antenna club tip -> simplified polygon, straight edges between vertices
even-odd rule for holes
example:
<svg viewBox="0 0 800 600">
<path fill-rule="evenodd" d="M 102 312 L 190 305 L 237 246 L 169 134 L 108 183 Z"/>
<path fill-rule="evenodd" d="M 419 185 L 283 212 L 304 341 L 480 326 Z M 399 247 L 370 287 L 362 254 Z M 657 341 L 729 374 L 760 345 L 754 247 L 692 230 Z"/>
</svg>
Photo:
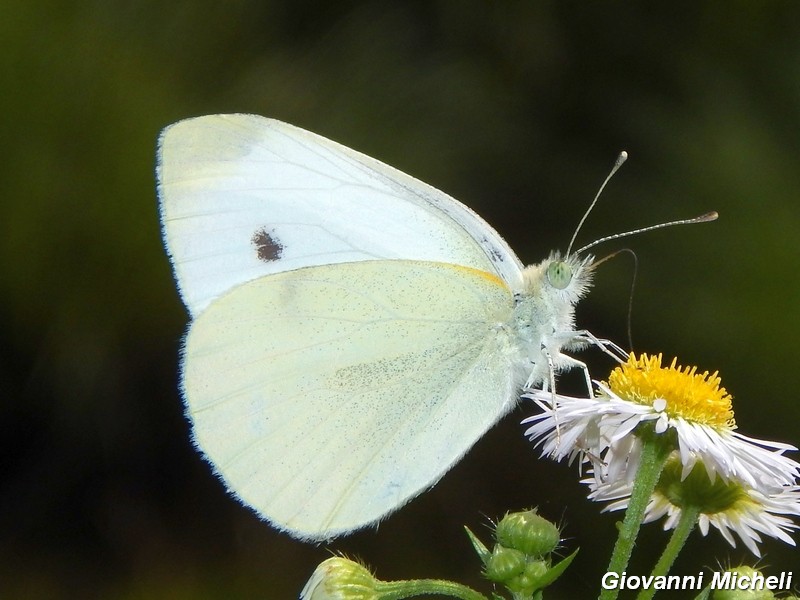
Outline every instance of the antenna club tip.
<svg viewBox="0 0 800 600">
<path fill-rule="evenodd" d="M 702 222 L 708 222 L 717 220 L 720 214 L 716 211 L 711 211 L 699 217 L 698 220 Z"/>
<path fill-rule="evenodd" d="M 622 150 L 619 154 L 615 162 L 614 166 L 613 171 L 615 171 L 627 160 L 628 156 L 628 155 L 627 151 Z"/>
</svg>

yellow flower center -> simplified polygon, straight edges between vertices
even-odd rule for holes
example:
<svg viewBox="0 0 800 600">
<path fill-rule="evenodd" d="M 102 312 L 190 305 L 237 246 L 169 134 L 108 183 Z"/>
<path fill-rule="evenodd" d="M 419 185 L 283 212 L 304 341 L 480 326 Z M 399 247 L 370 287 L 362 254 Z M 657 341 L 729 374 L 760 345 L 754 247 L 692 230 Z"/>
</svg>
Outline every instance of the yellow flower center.
<svg viewBox="0 0 800 600">
<path fill-rule="evenodd" d="M 641 404 L 652 405 L 655 400 L 664 399 L 667 404 L 665 411 L 669 417 L 681 417 L 688 421 L 715 427 L 736 428 L 731 402 L 732 397 L 720 385 L 721 381 L 718 372 L 697 374 L 697 367 L 682 367 L 677 364 L 677 359 L 673 359 L 669 367 L 661 367 L 662 355 L 650 356 L 643 354 L 638 357 L 631 353 L 627 362 L 615 368 L 609 376 L 608 387 L 621 398 Z"/>
</svg>

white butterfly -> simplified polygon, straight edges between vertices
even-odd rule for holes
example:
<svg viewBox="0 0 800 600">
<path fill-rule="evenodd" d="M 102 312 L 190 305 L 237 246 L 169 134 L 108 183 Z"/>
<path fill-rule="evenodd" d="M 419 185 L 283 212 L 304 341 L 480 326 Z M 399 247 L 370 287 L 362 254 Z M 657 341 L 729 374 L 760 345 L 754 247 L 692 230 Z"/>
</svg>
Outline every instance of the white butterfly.
<svg viewBox="0 0 800 600">
<path fill-rule="evenodd" d="M 574 328 L 574 306 L 589 286 L 592 258 L 554 253 L 543 262 L 526 268 L 492 227 L 455 199 L 374 159 L 291 125 L 257 116 L 236 114 L 207 116 L 174 123 L 161 134 L 158 161 L 158 187 L 164 238 L 182 297 L 192 317 L 183 352 L 182 389 L 196 444 L 234 495 L 275 526 L 303 540 L 324 540 L 375 523 L 436 483 L 488 429 L 515 405 L 522 386 L 547 386 L 553 373 L 583 364 L 563 353 L 599 341 Z"/>
</svg>

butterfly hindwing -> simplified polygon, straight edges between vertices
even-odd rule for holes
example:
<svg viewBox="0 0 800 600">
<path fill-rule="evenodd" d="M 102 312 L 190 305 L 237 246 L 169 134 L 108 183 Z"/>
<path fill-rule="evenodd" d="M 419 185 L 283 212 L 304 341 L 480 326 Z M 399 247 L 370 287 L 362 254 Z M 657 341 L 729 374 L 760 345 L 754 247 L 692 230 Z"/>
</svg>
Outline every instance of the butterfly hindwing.
<svg viewBox="0 0 800 600">
<path fill-rule="evenodd" d="M 507 322 L 514 307 L 511 291 L 500 279 L 477 270 L 439 263 L 398 260 L 325 265 L 266 276 L 239 286 L 215 302 L 194 321 L 186 341 L 183 370 L 184 393 L 197 444 L 235 495 L 278 527 L 304 539 L 325 539 L 377 521 L 435 483 L 515 401 L 510 333 L 498 324 Z"/>
</svg>

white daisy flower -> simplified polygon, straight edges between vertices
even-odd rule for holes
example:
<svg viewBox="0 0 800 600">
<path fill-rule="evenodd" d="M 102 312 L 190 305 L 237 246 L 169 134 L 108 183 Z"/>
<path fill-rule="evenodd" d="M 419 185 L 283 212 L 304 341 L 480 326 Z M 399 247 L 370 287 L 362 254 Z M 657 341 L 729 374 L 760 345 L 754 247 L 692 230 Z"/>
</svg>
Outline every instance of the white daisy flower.
<svg viewBox="0 0 800 600">
<path fill-rule="evenodd" d="M 778 539 L 795 547 L 795 542 L 789 534 L 799 528 L 788 516 L 800 517 L 800 488 L 796 485 L 787 485 L 769 492 L 751 487 L 740 480 L 711 479 L 706 470 L 698 466 L 686 474 L 679 455 L 676 451 L 668 461 L 646 508 L 644 522 L 652 522 L 666 516 L 663 526 L 664 530 L 675 529 L 686 507 L 698 511 L 698 525 L 703 536 L 707 535 L 710 527 L 716 528 L 731 546 L 736 547 L 735 533 L 755 556 L 761 556 L 758 544 L 762 542 L 761 534 Z M 596 476 L 581 481 L 591 488 L 590 499 L 610 503 L 603 511 L 625 510 L 633 487 L 633 483 L 623 480 L 601 482 Z"/>
<path fill-rule="evenodd" d="M 540 390 L 524 395 L 534 400 L 543 412 L 522 421 L 532 425 L 524 432 L 544 454 L 557 460 L 578 458 L 592 463 L 597 481 L 632 481 L 638 467 L 642 441 L 637 434 L 643 424 L 648 423 L 655 434 L 674 436 L 675 446 L 679 453 L 684 477 L 698 464 L 702 464 L 712 482 L 718 475 L 726 481 L 738 480 L 750 487 L 769 491 L 794 484 L 800 475 L 800 464 L 785 456 L 785 452 L 797 449 L 791 445 L 746 437 L 737 432 L 729 393 L 721 387 L 718 373 L 697 373 L 697 367 L 679 367 L 674 359 L 669 367 L 661 367 L 662 356 L 630 355 L 627 361 L 614 369 L 606 382 L 597 383 L 600 392 L 596 398 L 576 398 L 555 394 L 555 408 L 552 393 Z"/>
<path fill-rule="evenodd" d="M 787 444 L 749 438 L 737 432 L 729 394 L 721 387 L 718 373 L 697 373 L 696 367 L 681 368 L 674 359 L 669 367 L 661 367 L 662 356 L 630 355 L 627 362 L 614 369 L 606 382 L 597 383 L 600 394 L 595 398 L 575 398 L 559 395 L 539 390 L 526 395 L 534 400 L 543 412 L 523 421 L 532 425 L 525 432 L 543 454 L 558 460 L 566 458 L 591 463 L 590 478 L 582 481 L 591 487 L 590 499 L 610 503 L 605 510 L 620 510 L 628 507 L 646 438 L 657 436 L 672 451 L 645 508 L 644 522 L 665 518 L 664 529 L 675 529 L 685 510 L 691 510 L 704 536 L 713 525 L 731 545 L 735 545 L 734 533 L 757 556 L 762 533 L 793 545 L 790 533 L 799 528 L 790 518 L 800 516 L 800 464 L 783 454 L 796 448 Z"/>
</svg>

